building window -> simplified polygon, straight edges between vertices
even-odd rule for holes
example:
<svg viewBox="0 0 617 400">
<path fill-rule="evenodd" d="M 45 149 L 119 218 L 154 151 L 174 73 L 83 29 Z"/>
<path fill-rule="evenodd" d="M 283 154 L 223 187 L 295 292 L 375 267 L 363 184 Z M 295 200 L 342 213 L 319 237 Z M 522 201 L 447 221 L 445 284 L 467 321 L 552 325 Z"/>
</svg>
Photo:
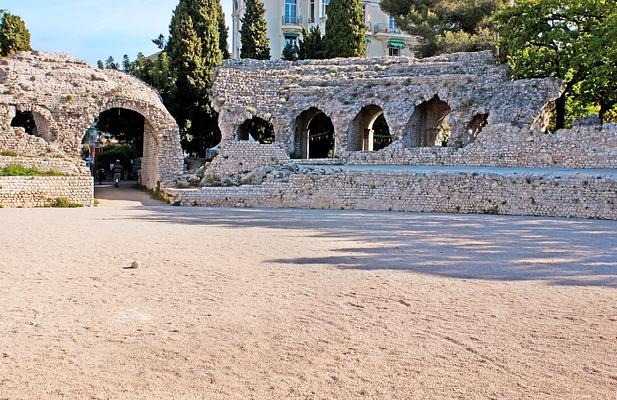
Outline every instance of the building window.
<svg viewBox="0 0 617 400">
<path fill-rule="evenodd" d="M 310 0 L 310 21 L 308 22 L 313 23 L 315 22 L 315 0 Z"/>
<path fill-rule="evenodd" d="M 330 3 L 330 0 L 322 0 L 322 4 L 321 17 L 323 18 L 327 17 Z"/>
<path fill-rule="evenodd" d="M 289 35 L 285 35 L 284 38 L 286 47 L 288 45 L 296 46 L 297 48 L 298 44 L 298 38 L 297 36 Z"/>
<path fill-rule="evenodd" d="M 398 27 L 394 18 L 393 17 L 389 17 L 389 32 L 394 33 L 400 33 L 400 29 Z"/>
<path fill-rule="evenodd" d="M 284 22 L 287 24 L 295 24 L 297 19 L 296 14 L 297 11 L 296 0 L 285 0 L 284 7 Z"/>
<path fill-rule="evenodd" d="M 400 49 L 398 48 L 389 47 L 388 49 L 389 53 L 388 55 L 390 56 L 394 56 L 396 57 L 400 56 Z"/>
</svg>

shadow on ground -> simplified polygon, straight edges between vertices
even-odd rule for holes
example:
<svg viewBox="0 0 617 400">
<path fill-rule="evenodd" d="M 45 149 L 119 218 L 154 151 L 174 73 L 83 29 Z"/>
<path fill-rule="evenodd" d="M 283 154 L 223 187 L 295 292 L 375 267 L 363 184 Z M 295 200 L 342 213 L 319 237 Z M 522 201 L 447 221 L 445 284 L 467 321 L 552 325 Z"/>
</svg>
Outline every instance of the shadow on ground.
<svg viewBox="0 0 617 400">
<path fill-rule="evenodd" d="M 139 217 L 150 221 L 180 224 L 202 224 L 241 229 L 255 227 L 279 230 L 296 231 L 322 238 L 352 240 L 356 245 L 339 250 L 341 256 L 277 259 L 267 261 L 292 265 L 332 265 L 344 269 L 377 270 L 402 270 L 453 278 L 515 281 L 524 280 L 540 280 L 560 285 L 585 285 L 617 287 L 617 222 L 574 219 L 493 216 L 485 215 L 394 213 L 352 211 L 222 209 L 164 207 L 154 209 L 147 215 Z"/>
</svg>

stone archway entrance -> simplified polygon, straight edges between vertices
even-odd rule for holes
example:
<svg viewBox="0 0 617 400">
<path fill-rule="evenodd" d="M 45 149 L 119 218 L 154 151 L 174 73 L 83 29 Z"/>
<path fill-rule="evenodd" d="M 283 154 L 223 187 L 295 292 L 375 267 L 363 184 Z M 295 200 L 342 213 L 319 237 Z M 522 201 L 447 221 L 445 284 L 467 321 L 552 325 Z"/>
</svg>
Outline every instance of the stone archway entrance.
<svg viewBox="0 0 617 400">
<path fill-rule="evenodd" d="M 309 159 L 330 158 L 334 156 L 335 146 L 335 134 L 334 127 L 330 119 L 323 111 L 313 107 L 303 112 L 296 118 L 294 142 L 294 158 Z"/>
<path fill-rule="evenodd" d="M 160 139 L 156 137 L 151 123 L 139 112 L 120 107 L 112 107 L 100 113 L 92 127 L 97 133 L 94 170 L 96 182 L 112 180 L 114 172 L 118 173 L 117 161 L 122 166 L 121 171 L 122 181 L 136 183 L 149 188 L 156 188 L 160 183 Z"/>
<path fill-rule="evenodd" d="M 376 105 L 370 105 L 363 108 L 352 122 L 352 124 L 348 132 L 347 151 L 376 151 L 388 146 L 392 141 L 388 124 L 385 119 L 383 109 Z"/>
<path fill-rule="evenodd" d="M 417 106 L 408 124 L 404 138 L 405 147 L 428 147 L 441 146 L 444 139 L 439 137 L 441 133 L 446 132 L 448 127 L 444 125 L 444 119 L 450 113 L 451 109 L 447 103 L 443 101 L 436 94 L 432 99 Z"/>
</svg>

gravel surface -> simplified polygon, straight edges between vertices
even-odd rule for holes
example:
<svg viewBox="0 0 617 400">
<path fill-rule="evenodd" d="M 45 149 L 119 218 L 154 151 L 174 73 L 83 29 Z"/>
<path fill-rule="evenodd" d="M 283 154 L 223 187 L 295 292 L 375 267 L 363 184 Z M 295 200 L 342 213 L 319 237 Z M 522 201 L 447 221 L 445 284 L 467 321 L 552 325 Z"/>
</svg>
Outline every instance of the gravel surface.
<svg viewBox="0 0 617 400">
<path fill-rule="evenodd" d="M 588 220 L 394 213 L 144 207 L 107 200 L 97 209 L 0 209 L 0 399 L 595 399 L 614 400 L 617 393 L 617 222 Z"/>
</svg>

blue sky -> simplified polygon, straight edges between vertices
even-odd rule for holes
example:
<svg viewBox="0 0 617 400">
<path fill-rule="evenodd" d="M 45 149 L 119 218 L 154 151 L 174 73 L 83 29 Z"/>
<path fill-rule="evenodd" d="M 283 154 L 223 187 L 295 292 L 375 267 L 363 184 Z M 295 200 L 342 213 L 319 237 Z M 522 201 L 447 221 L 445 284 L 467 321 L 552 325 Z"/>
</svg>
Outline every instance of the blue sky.
<svg viewBox="0 0 617 400">
<path fill-rule="evenodd" d="M 132 60 L 139 51 L 147 55 L 157 52 L 158 48 L 150 41 L 161 33 L 167 35 L 172 12 L 179 0 L 1 0 L 0 7 L 23 18 L 31 32 L 33 48 L 38 50 L 69 53 L 94 65 L 98 59 L 105 59 L 112 54 L 116 60 L 120 60 L 124 54 L 128 54 Z M 232 0 L 222 0 L 229 26 Z"/>
</svg>

